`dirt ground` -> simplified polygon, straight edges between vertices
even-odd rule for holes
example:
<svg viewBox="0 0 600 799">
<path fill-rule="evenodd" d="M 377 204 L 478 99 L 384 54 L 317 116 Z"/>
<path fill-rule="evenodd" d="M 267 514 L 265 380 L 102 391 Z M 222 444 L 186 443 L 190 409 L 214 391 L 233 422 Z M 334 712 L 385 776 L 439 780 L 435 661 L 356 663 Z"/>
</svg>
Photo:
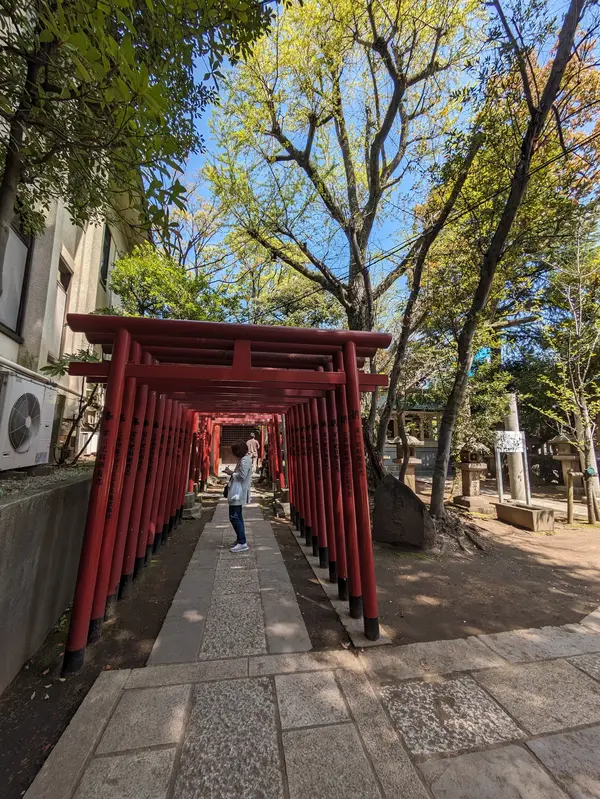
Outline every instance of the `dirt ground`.
<svg viewBox="0 0 600 799">
<path fill-rule="evenodd" d="M 473 519 L 486 539 L 487 551 L 473 553 L 453 552 L 437 557 L 413 550 L 409 552 L 381 544 L 375 544 L 375 560 L 380 602 L 380 620 L 392 632 L 397 644 L 457 638 L 471 635 L 547 625 L 557 625 L 576 622 L 600 605 L 600 529 L 558 523 L 553 534 L 532 533 L 489 520 Z"/>
<path fill-rule="evenodd" d="M 102 640 L 87 649 L 85 665 L 79 673 L 66 679 L 59 677 L 70 616 L 65 615 L 30 661 L 24 667 L 0 698 L 0 799 L 19 799 L 25 792 L 101 671 L 105 669 L 140 667 L 145 664 L 205 524 L 212 516 L 219 492 L 215 492 L 213 497 L 205 503 L 205 510 L 200 521 L 186 521 L 172 534 L 166 546 L 159 551 L 134 585 L 133 596 L 119 603 L 117 620 L 104 626 Z"/>
</svg>

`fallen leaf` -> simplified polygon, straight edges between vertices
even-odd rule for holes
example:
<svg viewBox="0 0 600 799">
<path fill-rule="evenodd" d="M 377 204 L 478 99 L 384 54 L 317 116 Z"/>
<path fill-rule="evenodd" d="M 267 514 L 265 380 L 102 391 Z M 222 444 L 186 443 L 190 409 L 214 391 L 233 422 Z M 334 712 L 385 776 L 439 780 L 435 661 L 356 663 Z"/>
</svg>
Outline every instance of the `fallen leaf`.
<svg viewBox="0 0 600 799">
<path fill-rule="evenodd" d="M 36 696 L 36 692 L 34 691 L 31 696 L 30 698 L 32 701 L 35 697 Z"/>
<path fill-rule="evenodd" d="M 105 665 L 105 670 L 110 670 L 113 668 L 109 665 Z"/>
<path fill-rule="evenodd" d="M 49 668 L 47 669 L 42 672 L 42 676 L 46 676 L 49 672 L 50 670 Z"/>
<path fill-rule="evenodd" d="M 48 700 L 50 698 L 48 694 L 45 694 L 44 699 L 44 700 Z"/>
<path fill-rule="evenodd" d="M 47 689 L 51 688 L 52 686 L 52 684 L 47 684 L 49 685 L 44 685 L 44 688 Z"/>
<path fill-rule="evenodd" d="M 350 643 L 343 641 L 342 640 L 341 644 L 344 649 L 349 649 L 350 645 Z"/>
<path fill-rule="evenodd" d="M 59 678 L 60 683 L 61 682 L 65 682 L 66 680 L 66 678 L 61 678 L 63 677 Z"/>
</svg>

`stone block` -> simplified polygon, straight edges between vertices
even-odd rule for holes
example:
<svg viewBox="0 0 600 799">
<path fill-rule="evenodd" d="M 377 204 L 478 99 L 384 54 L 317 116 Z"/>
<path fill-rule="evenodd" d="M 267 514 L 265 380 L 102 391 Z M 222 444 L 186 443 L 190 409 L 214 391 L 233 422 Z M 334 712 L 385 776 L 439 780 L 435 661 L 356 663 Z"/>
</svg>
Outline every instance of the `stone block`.
<svg viewBox="0 0 600 799">
<path fill-rule="evenodd" d="M 194 492 L 186 492 L 184 498 L 184 509 L 193 509 L 196 503 L 196 497 Z"/>
<path fill-rule="evenodd" d="M 569 727 L 600 722 L 600 685 L 566 661 L 547 662 L 505 667 L 475 674 L 475 679 L 506 708 L 521 725 L 534 735 L 556 731 Z"/>
<path fill-rule="evenodd" d="M 543 531 L 554 531 L 554 513 L 553 509 L 535 506 L 531 506 L 503 503 L 492 503 L 495 505 L 497 518 L 505 523 L 536 532 Z"/>
<path fill-rule="evenodd" d="M 454 758 L 428 761 L 421 764 L 420 768 L 430 785 L 430 789 L 435 799 L 525 799 L 568 799 L 567 795 L 554 783 L 530 753 L 518 746 L 510 745 L 499 749 L 462 755 Z"/>
<path fill-rule="evenodd" d="M 114 712 L 98 746 L 97 753 L 109 753 L 164 744 L 177 744 L 183 732 L 185 717 L 191 691 L 190 684 L 155 688 L 131 690 L 125 693 Z"/>
<path fill-rule="evenodd" d="M 435 683 L 411 682 L 382 687 L 382 697 L 395 726 L 401 732 L 410 751 L 419 756 L 456 752 L 467 749 L 483 747 L 523 737 L 521 731 L 503 709 L 486 694 L 471 677 L 463 677 Z"/>
<path fill-rule="evenodd" d="M 337 679 L 355 720 L 361 737 L 377 776 L 387 797 L 398 797 L 404 799 L 427 799 L 427 794 L 419 776 L 400 740 L 378 700 L 369 682 L 363 674 L 340 670 L 336 672 Z"/>
<path fill-rule="evenodd" d="M 312 644 L 293 590 L 291 588 L 283 591 L 271 590 L 261 590 L 261 597 L 264 615 L 266 640 L 268 653 L 277 654 L 308 651 L 312 649 Z"/>
<path fill-rule="evenodd" d="M 166 799 L 176 752 L 175 748 L 164 749 L 98 758 L 92 761 L 86 771 L 74 799 Z"/>
<path fill-rule="evenodd" d="M 425 505 L 413 492 L 409 487 L 403 484 L 391 474 L 387 474 L 379 483 L 375 493 L 375 501 L 373 517 L 373 540 L 391 544 L 406 544 L 425 549 L 429 548 L 433 545 L 435 538 L 435 529 L 431 518 Z"/>
<path fill-rule="evenodd" d="M 199 659 L 213 659 L 221 657 L 235 657 L 266 653 L 265 625 L 261 601 L 259 595 L 247 594 L 226 594 L 214 598 L 209 611 L 200 652 Z"/>
<path fill-rule="evenodd" d="M 485 513 L 493 511 L 493 505 L 490 500 L 490 498 L 484 495 L 472 496 L 459 495 L 453 497 L 453 504 L 473 511 Z"/>
<path fill-rule="evenodd" d="M 275 677 L 276 692 L 282 728 L 287 729 L 329 724 L 350 720 L 344 700 L 335 679 L 333 672 L 325 671 L 314 673 L 279 675 Z"/>
<path fill-rule="evenodd" d="M 321 652 L 294 654 L 267 655 L 249 658 L 249 676 L 257 676 L 293 673 L 335 669 L 343 669 L 353 671 L 362 671 L 362 666 L 356 656 L 348 651 L 339 651 L 334 650 Z"/>
<path fill-rule="evenodd" d="M 574 799 L 600 799 L 600 759 L 598 754 L 600 750 L 600 726 L 564 733 L 526 742 L 529 747 L 552 774 Z"/>
<path fill-rule="evenodd" d="M 244 658 L 234 659 L 209 661 L 193 663 L 169 664 L 146 667 L 132 670 L 125 688 L 145 688 L 219 680 L 243 678 L 248 676 L 248 659 Z"/>
<path fill-rule="evenodd" d="M 341 725 L 283 732 L 283 740 L 290 799 L 306 799 L 310 797 L 321 799 L 342 799 L 353 796 L 363 799 L 382 799 L 374 774 L 366 757 L 359 736 L 353 724 L 342 724 Z"/>
<path fill-rule="evenodd" d="M 194 662 L 197 658 L 205 628 L 207 612 L 202 612 L 192 609 L 185 609 L 180 613 L 173 611 L 173 605 L 155 641 L 150 655 L 147 661 L 148 665 Z"/>
<path fill-rule="evenodd" d="M 572 658 L 569 659 L 569 662 L 596 680 L 600 682 L 600 654 L 593 654 L 589 655 L 584 655 Z"/>
<path fill-rule="evenodd" d="M 258 570 L 249 568 L 237 570 L 231 569 L 225 571 L 221 570 L 215 577 L 213 590 L 214 596 L 227 594 L 252 593 L 259 593 L 259 589 Z"/>
<path fill-rule="evenodd" d="M 595 632 L 600 633 L 600 608 L 585 616 L 581 621 L 581 625 L 587 627 Z"/>
<path fill-rule="evenodd" d="M 108 720 L 119 700 L 130 673 L 129 669 L 101 673 L 78 709 L 70 723 L 34 780 L 26 795 L 27 799 L 63 799 L 71 796 L 83 773 L 88 760 L 93 752 Z"/>
<path fill-rule="evenodd" d="M 455 672 L 488 668 L 505 665 L 505 661 L 475 637 L 471 638 L 411 644 L 398 647 L 388 647 L 361 653 L 360 658 L 367 672 L 372 672 L 380 682 L 390 682 L 418 677 L 422 678 L 432 674 L 445 674 Z"/>
<path fill-rule="evenodd" d="M 480 640 L 511 663 L 521 663 L 532 662 L 560 657 L 566 657 L 600 651 L 600 635 L 590 628 L 582 625 L 565 625 L 556 627 L 547 627 L 526 629 L 479 636 Z"/>
<path fill-rule="evenodd" d="M 178 775 L 173 795 L 179 799 L 279 799 L 284 798 L 278 742 L 275 700 L 271 681 L 267 679 L 244 680 L 207 683 L 195 686 L 192 709 L 184 738 Z"/>
</svg>

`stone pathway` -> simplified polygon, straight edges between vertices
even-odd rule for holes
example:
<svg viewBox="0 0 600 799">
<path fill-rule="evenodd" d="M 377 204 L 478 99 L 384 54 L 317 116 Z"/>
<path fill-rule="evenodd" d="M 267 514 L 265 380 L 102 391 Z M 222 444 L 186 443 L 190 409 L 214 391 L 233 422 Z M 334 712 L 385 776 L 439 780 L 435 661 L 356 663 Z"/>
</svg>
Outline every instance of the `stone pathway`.
<svg viewBox="0 0 600 799">
<path fill-rule="evenodd" d="M 26 795 L 27 799 L 330 799 L 576 799 L 600 799 L 600 610 L 578 624 L 363 651 L 308 651 L 310 642 L 273 534 L 257 508 L 248 507 L 251 553 L 234 558 L 222 544 L 231 540 L 223 502 L 203 534 L 146 668 L 102 673 Z"/>
</svg>

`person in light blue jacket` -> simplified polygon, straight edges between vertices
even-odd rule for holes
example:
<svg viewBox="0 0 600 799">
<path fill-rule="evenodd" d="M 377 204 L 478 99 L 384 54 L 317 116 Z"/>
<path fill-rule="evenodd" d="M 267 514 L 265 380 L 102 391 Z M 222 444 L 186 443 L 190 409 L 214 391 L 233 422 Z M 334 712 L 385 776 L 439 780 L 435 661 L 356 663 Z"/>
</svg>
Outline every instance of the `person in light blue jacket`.
<svg viewBox="0 0 600 799">
<path fill-rule="evenodd" d="M 233 471 L 228 467 L 224 470 L 231 475 L 227 496 L 229 507 L 229 518 L 237 537 L 237 543 L 231 548 L 231 552 L 237 553 L 247 551 L 249 548 L 246 540 L 243 516 L 243 505 L 250 503 L 250 494 L 252 471 L 252 460 L 248 452 L 247 444 L 240 439 L 232 445 L 232 452 L 238 459 L 238 463 Z"/>
</svg>

